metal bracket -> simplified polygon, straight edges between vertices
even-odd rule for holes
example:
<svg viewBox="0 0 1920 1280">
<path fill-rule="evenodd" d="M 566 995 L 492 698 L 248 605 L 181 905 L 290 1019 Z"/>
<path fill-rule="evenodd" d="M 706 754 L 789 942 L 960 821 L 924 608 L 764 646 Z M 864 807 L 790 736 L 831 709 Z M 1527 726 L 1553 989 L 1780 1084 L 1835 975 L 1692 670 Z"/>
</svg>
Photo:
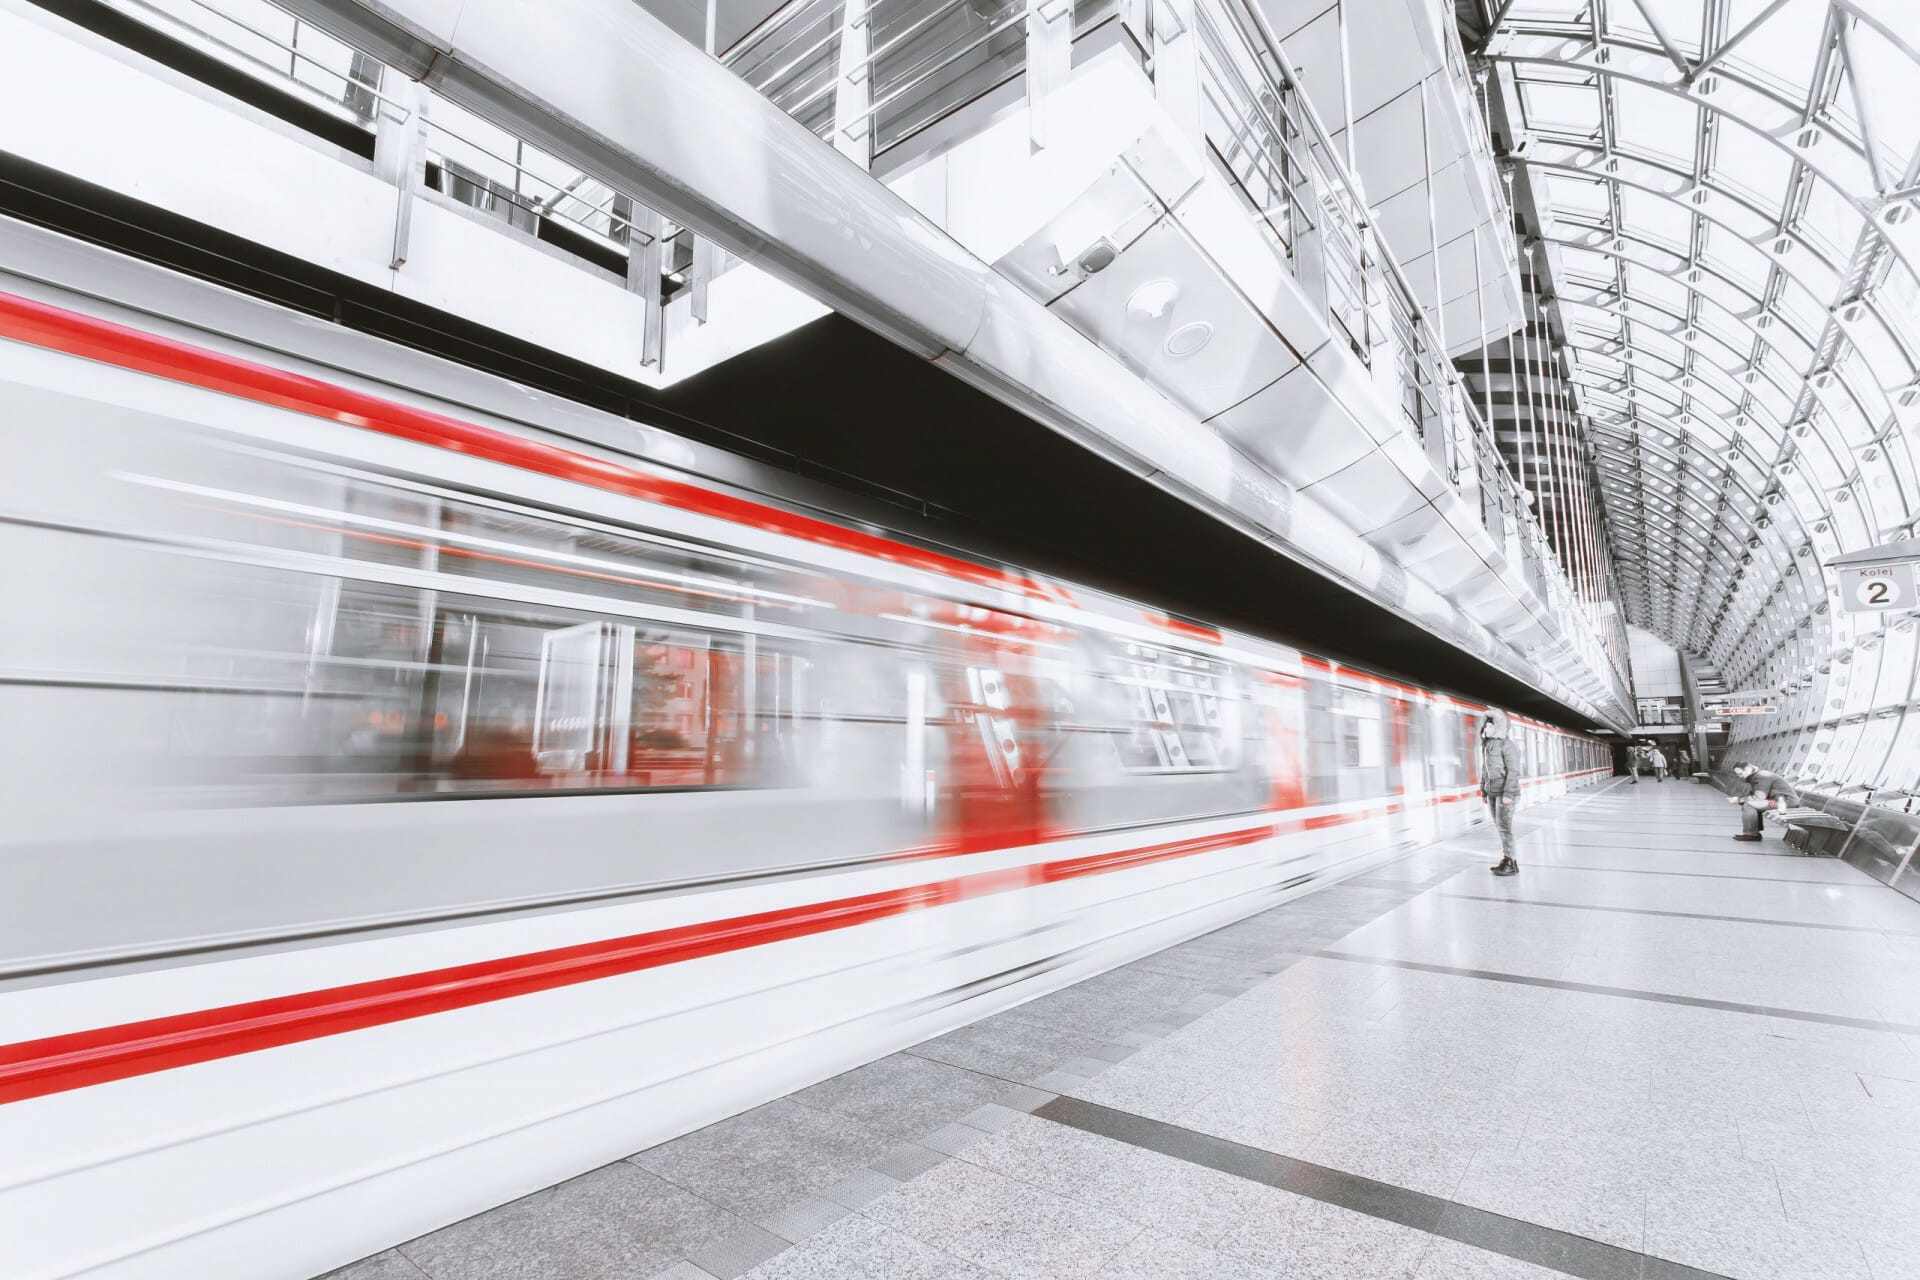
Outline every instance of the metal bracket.
<svg viewBox="0 0 1920 1280">
<path fill-rule="evenodd" d="M 427 108 L 430 96 L 424 83 L 393 74 L 399 82 L 376 110 L 374 170 L 377 177 L 394 188 L 396 205 L 388 268 L 396 270 L 404 265 L 409 256 L 412 215 L 417 193 L 425 184 Z"/>
</svg>

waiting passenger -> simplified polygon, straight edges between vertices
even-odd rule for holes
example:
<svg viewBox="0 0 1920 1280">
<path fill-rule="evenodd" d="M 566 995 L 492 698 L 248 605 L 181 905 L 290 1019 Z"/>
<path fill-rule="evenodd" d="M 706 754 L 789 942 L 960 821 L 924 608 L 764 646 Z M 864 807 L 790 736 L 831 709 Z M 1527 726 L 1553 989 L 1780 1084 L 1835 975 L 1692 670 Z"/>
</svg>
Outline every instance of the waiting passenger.
<svg viewBox="0 0 1920 1280">
<path fill-rule="evenodd" d="M 1506 714 L 1496 709 L 1488 712 L 1481 725 L 1482 756 L 1480 774 L 1482 795 L 1488 804 L 1500 836 L 1502 859 L 1490 869 L 1497 877 L 1517 874 L 1519 866 L 1514 856 L 1513 814 L 1519 800 L 1522 787 L 1523 769 L 1518 748 L 1511 738 Z"/>
<path fill-rule="evenodd" d="M 1637 744 L 1629 744 L 1626 751 L 1627 766 L 1630 772 L 1632 785 L 1638 785 L 1641 762 L 1641 750 Z"/>
<path fill-rule="evenodd" d="M 1743 762 L 1735 767 L 1734 775 L 1743 790 L 1729 797 L 1730 802 L 1740 805 L 1742 829 L 1733 839 L 1749 842 L 1762 841 L 1764 813 L 1774 806 L 1775 798 L 1783 794 L 1786 789 L 1777 785 L 1773 775 L 1762 774 L 1755 766 Z"/>
<path fill-rule="evenodd" d="M 1657 782 L 1664 782 L 1667 770 L 1667 759 L 1656 744 L 1651 750 L 1648 758 Z"/>
</svg>

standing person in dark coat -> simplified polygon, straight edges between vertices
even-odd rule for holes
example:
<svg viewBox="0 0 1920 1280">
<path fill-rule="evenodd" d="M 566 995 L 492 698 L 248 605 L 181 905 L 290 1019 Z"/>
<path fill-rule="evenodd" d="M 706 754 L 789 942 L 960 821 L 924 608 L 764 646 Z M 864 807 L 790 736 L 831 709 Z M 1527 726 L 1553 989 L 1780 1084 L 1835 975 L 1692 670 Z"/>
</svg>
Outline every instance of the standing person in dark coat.
<svg viewBox="0 0 1920 1280">
<path fill-rule="evenodd" d="M 1490 869 L 1496 876 L 1516 875 L 1520 867 L 1514 856 L 1513 814 L 1521 795 L 1524 770 L 1518 745 L 1512 739 L 1508 719 L 1504 712 L 1495 709 L 1488 712 L 1481 724 L 1481 752 L 1480 785 L 1500 835 L 1502 859 Z"/>
</svg>

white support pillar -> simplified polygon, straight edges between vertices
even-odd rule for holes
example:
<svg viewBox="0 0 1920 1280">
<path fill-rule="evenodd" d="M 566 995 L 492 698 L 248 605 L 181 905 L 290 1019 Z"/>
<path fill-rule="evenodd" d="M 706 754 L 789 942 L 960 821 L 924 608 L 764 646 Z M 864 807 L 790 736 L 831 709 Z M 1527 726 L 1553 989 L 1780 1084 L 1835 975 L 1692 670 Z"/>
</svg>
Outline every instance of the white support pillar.
<svg viewBox="0 0 1920 1280">
<path fill-rule="evenodd" d="M 643 331 L 641 361 L 642 367 L 659 368 L 663 354 L 664 309 L 662 303 L 663 219 L 656 211 L 635 205 L 628 247 L 627 288 L 638 295 L 643 315 Z"/>
<path fill-rule="evenodd" d="M 843 5 L 835 86 L 833 139 L 836 149 L 848 156 L 863 169 L 870 169 L 872 160 L 872 118 L 871 31 L 866 0 L 842 0 Z"/>
<path fill-rule="evenodd" d="M 1359 170 L 1356 159 L 1354 134 L 1353 101 L 1351 86 L 1351 52 L 1345 0 L 1334 0 L 1334 6 L 1338 43 L 1342 114 L 1341 124 L 1347 173 L 1358 180 Z"/>
<path fill-rule="evenodd" d="M 1035 153 L 1047 145 L 1048 103 L 1055 91 L 1065 86 L 1071 74 L 1073 26 L 1073 6 L 1071 0 L 1027 0 L 1025 29 L 1026 81 L 1030 147 Z"/>
<path fill-rule="evenodd" d="M 1432 326 L 1439 342 L 1438 358 L 1446 361 L 1448 348 L 1444 320 L 1444 298 L 1440 265 L 1437 214 L 1432 165 L 1432 141 L 1428 78 L 1423 78 L 1419 84 L 1422 137 L 1421 141 L 1423 176 L 1426 198 L 1426 209 L 1430 251 L 1430 277 L 1433 294 Z"/>
<path fill-rule="evenodd" d="M 689 282 L 691 318 L 696 325 L 705 325 L 708 320 L 709 286 L 718 268 L 719 254 L 717 246 L 707 237 L 687 231 L 692 240 L 692 259 Z"/>
<path fill-rule="evenodd" d="M 382 77 L 384 101 L 375 101 L 375 175 L 394 188 L 396 201 L 389 267 L 397 271 L 408 260 L 412 217 L 416 194 L 425 183 L 427 105 L 430 97 L 424 85 L 395 71 Z"/>
<path fill-rule="evenodd" d="M 1153 76 L 1156 99 L 1185 137 L 1197 147 L 1204 149 L 1199 80 L 1198 40 L 1195 28 L 1194 0 L 1153 0 Z"/>
</svg>

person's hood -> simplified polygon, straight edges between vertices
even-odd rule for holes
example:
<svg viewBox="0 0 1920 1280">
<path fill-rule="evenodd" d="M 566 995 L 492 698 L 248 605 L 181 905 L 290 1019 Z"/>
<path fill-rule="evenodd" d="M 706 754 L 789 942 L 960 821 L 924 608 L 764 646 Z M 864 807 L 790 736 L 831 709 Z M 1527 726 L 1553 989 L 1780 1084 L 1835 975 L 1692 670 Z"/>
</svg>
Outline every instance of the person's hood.
<svg viewBox="0 0 1920 1280">
<path fill-rule="evenodd" d="M 1510 723 L 1506 713 L 1497 709 L 1490 709 L 1482 722 L 1481 736 L 1491 738 L 1505 738 L 1510 736 Z"/>
</svg>

